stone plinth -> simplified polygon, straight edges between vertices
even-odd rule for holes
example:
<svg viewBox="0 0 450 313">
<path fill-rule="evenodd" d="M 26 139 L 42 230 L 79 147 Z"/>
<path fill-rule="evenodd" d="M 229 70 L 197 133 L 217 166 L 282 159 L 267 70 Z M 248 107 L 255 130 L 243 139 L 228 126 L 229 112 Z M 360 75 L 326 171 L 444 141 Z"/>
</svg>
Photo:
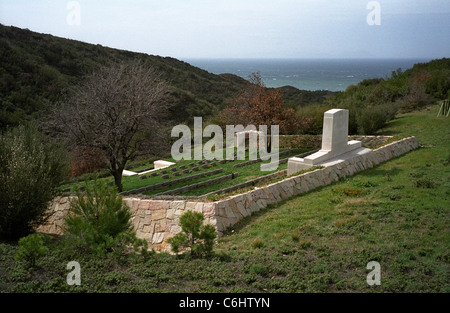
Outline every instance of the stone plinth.
<svg viewBox="0 0 450 313">
<path fill-rule="evenodd" d="M 361 153 L 361 142 L 353 140 L 348 142 L 348 110 L 342 109 L 332 109 L 324 112 L 324 117 L 322 139 L 322 145 L 321 150 L 304 158 L 293 157 L 288 160 L 288 170 L 287 175 L 291 175 L 302 170 L 316 166 L 321 165 L 331 159 L 345 155 L 350 152 Z M 347 157 L 351 157 L 349 154 Z"/>
</svg>

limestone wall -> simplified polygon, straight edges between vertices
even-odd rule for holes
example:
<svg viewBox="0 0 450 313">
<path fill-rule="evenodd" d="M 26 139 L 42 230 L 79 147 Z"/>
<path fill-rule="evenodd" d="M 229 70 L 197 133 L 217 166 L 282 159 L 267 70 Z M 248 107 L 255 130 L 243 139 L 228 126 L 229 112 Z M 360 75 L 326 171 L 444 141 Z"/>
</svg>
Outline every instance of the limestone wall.
<svg viewBox="0 0 450 313">
<path fill-rule="evenodd" d="M 357 156 L 333 165 L 295 176 L 287 178 L 281 181 L 260 188 L 256 188 L 252 191 L 215 202 L 216 220 L 216 227 L 220 235 L 229 227 L 233 225 L 243 218 L 254 212 L 266 207 L 269 204 L 274 204 L 295 195 L 308 192 L 320 186 L 325 186 L 356 173 L 375 166 L 392 158 L 397 157 L 419 147 L 419 144 L 415 137 L 409 137 L 374 150 L 366 154 Z"/>
<path fill-rule="evenodd" d="M 360 155 L 333 165 L 295 176 L 289 177 L 281 181 L 261 187 L 256 187 L 251 191 L 213 202 L 185 200 L 157 200 L 125 197 L 124 201 L 132 210 L 132 222 L 139 238 L 145 238 L 149 243 L 149 247 L 159 251 L 168 251 L 167 239 L 173 236 L 181 230 L 179 220 L 181 215 L 190 210 L 203 213 L 206 218 L 206 222 L 216 227 L 220 237 L 226 229 L 252 213 L 266 207 L 267 205 L 276 203 L 292 196 L 310 191 L 320 186 L 328 185 L 341 179 L 377 165 L 390 159 L 404 154 L 419 147 L 419 144 L 415 137 L 410 137 L 389 144 L 363 155 Z M 49 209 L 50 218 L 48 224 L 40 227 L 37 231 L 62 234 L 63 219 L 69 208 L 69 199 L 65 197 L 57 197 Z"/>
<path fill-rule="evenodd" d="M 131 220 L 138 238 L 146 239 L 149 244 L 149 248 L 159 251 L 164 251 L 168 250 L 166 240 L 181 231 L 179 219 L 182 214 L 187 210 L 203 213 L 205 217 L 205 222 L 209 224 L 216 225 L 216 220 L 213 202 L 188 201 L 184 200 L 158 200 L 124 197 L 123 201 L 132 210 L 132 215 Z M 70 210 L 70 198 L 66 197 L 56 197 L 49 207 L 49 218 L 47 223 L 38 227 L 37 231 L 39 232 L 63 235 L 63 230 L 64 218 Z"/>
<path fill-rule="evenodd" d="M 54 234 L 60 235 L 63 234 L 64 218 L 69 211 L 70 207 L 70 200 L 75 197 L 57 197 L 50 203 L 47 218 L 47 223 L 38 227 L 37 230 L 39 232 Z"/>
</svg>

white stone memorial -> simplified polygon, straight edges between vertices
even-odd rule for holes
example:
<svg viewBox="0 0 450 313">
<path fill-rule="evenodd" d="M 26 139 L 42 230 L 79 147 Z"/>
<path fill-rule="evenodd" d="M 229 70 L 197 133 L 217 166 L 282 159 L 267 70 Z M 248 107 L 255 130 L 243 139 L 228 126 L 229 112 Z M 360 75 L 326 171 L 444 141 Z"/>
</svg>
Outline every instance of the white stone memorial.
<svg viewBox="0 0 450 313">
<path fill-rule="evenodd" d="M 166 168 L 176 164 L 176 163 L 171 162 L 162 160 L 157 160 L 159 161 L 154 161 L 154 169 L 138 173 L 136 172 L 125 170 L 123 170 L 123 176 L 131 176 L 148 174 L 149 173 L 155 171 L 159 169 Z"/>
<path fill-rule="evenodd" d="M 124 170 L 123 169 L 122 175 L 125 176 L 132 176 L 137 175 L 137 173 L 132 171 Z"/>
<path fill-rule="evenodd" d="M 332 163 L 337 160 L 341 161 L 356 154 L 362 154 L 371 151 L 370 149 L 362 148 L 360 141 L 348 141 L 348 123 L 349 119 L 348 110 L 342 109 L 331 109 L 324 113 L 323 131 L 322 138 L 322 145 L 321 150 L 304 158 L 293 157 L 288 159 L 288 165 L 287 176 L 291 175 L 305 169 L 320 165 L 325 166 Z"/>
<path fill-rule="evenodd" d="M 169 167 L 176 164 L 176 163 L 171 162 L 162 160 L 156 160 L 158 161 L 154 161 L 154 170 L 160 169 L 163 168 Z"/>
</svg>

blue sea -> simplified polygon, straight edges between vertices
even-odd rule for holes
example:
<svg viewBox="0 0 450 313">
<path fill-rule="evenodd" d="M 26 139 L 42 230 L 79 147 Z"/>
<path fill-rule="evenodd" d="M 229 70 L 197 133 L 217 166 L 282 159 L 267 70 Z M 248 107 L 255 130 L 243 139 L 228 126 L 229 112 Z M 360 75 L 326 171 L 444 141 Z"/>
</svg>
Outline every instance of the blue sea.
<svg viewBox="0 0 450 313">
<path fill-rule="evenodd" d="M 390 77 L 392 72 L 400 68 L 404 71 L 414 66 L 414 64 L 428 62 L 428 59 L 358 59 L 354 60 L 346 59 L 258 59 L 189 59 L 185 61 L 190 64 L 215 74 L 229 73 L 234 74 L 246 79 L 254 72 L 260 72 L 262 78 L 266 86 L 275 88 L 285 86 L 292 86 L 302 90 L 309 90 L 313 91 L 318 90 L 343 91 L 350 85 L 356 84 L 365 79 L 376 78 L 386 78 Z"/>
</svg>

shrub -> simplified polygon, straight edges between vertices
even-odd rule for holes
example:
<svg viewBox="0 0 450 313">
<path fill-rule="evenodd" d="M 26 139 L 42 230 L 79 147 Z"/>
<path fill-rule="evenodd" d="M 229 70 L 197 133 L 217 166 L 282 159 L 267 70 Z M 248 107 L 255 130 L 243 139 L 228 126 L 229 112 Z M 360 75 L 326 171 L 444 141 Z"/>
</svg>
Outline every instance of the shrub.
<svg viewBox="0 0 450 313">
<path fill-rule="evenodd" d="M 180 248 L 190 248 L 191 254 L 194 257 L 209 257 L 212 253 L 214 241 L 217 235 L 215 228 L 211 225 L 203 225 L 204 215 L 201 213 L 189 211 L 181 216 L 180 223 L 183 231 L 168 240 L 168 243 L 172 245 L 172 251 L 179 254 Z"/>
<path fill-rule="evenodd" d="M 108 252 L 113 252 L 119 256 L 128 252 L 128 248 L 134 247 L 135 251 L 142 247 L 142 252 L 146 251 L 147 245 L 147 241 L 137 239 L 130 222 L 131 213 L 129 209 L 123 202 L 115 187 L 107 186 L 103 181 L 99 181 L 91 187 L 86 182 L 85 195 L 78 190 L 76 191 L 77 197 L 71 203 L 71 211 L 65 219 L 66 228 L 65 231 L 66 238 L 65 240 L 67 247 L 72 248 L 76 251 L 82 250 L 86 252 L 98 255 L 103 255 Z"/>
<path fill-rule="evenodd" d="M 392 104 L 387 105 L 380 105 L 372 107 L 367 107 L 359 111 L 356 117 L 356 121 L 359 134 L 366 135 L 373 135 L 378 130 L 385 126 L 387 122 L 394 118 L 397 111 L 396 106 Z"/>
<path fill-rule="evenodd" d="M 436 186 L 436 184 L 432 179 L 428 178 L 424 177 L 426 178 L 419 178 L 415 180 L 414 185 L 415 187 L 419 188 L 434 189 Z"/>
<path fill-rule="evenodd" d="M 55 196 L 59 185 L 67 176 L 68 170 L 68 164 L 65 151 L 59 147 L 46 141 L 34 125 L 28 125 L 9 130 L 0 136 L 0 237 L 11 239 L 16 239 L 31 233 L 33 229 L 44 222 L 48 204 Z"/>
<path fill-rule="evenodd" d="M 323 123 L 323 118 L 324 112 L 328 110 L 330 107 L 320 106 L 307 106 L 303 107 L 299 107 L 297 110 L 297 114 L 300 116 L 301 122 L 301 127 L 299 131 L 300 134 L 308 134 L 317 135 L 322 133 Z"/>
<path fill-rule="evenodd" d="M 364 190 L 360 188 L 354 187 L 344 187 L 340 188 L 333 188 L 332 191 L 333 193 L 346 196 L 358 196 L 362 195 Z"/>
<path fill-rule="evenodd" d="M 311 242 L 306 240 L 301 240 L 303 241 L 299 242 L 299 247 L 304 250 L 306 250 L 312 247 L 312 243 Z"/>
<path fill-rule="evenodd" d="M 265 243 L 264 245 L 264 240 L 260 238 L 258 238 L 253 241 L 252 246 L 253 248 L 258 249 L 264 247 Z"/>
<path fill-rule="evenodd" d="M 32 234 L 22 238 L 18 241 L 19 247 L 16 253 L 16 260 L 20 261 L 24 261 L 31 268 L 35 267 L 37 259 L 47 254 L 49 250 L 46 246 L 46 244 L 49 240 L 48 235 L 41 234 Z"/>
<path fill-rule="evenodd" d="M 265 266 L 258 264 L 253 264 L 249 269 L 249 273 L 252 274 L 260 275 L 264 277 L 268 275 L 268 270 Z"/>
</svg>

